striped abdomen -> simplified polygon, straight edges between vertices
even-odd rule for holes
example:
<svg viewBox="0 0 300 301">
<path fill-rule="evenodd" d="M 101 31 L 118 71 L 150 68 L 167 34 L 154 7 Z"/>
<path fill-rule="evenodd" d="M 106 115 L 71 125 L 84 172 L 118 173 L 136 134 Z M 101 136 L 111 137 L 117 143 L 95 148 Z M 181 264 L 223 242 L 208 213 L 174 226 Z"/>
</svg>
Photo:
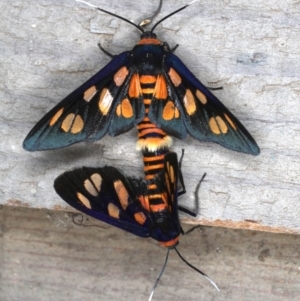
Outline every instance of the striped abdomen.
<svg viewBox="0 0 300 301">
<path fill-rule="evenodd" d="M 148 116 L 149 108 L 152 98 L 165 100 L 167 97 L 166 83 L 164 77 L 160 75 L 156 76 L 152 75 L 141 75 L 139 78 L 145 109 L 145 117 L 138 125 L 138 136 L 137 149 L 142 150 L 143 156 L 145 179 L 147 180 L 148 192 L 147 194 L 149 203 L 147 204 L 148 208 L 151 212 L 158 212 L 167 209 L 168 206 L 165 193 L 160 191 L 152 180 L 158 173 L 164 170 L 164 155 L 169 152 L 169 149 L 172 143 L 172 138 L 150 121 Z"/>
</svg>

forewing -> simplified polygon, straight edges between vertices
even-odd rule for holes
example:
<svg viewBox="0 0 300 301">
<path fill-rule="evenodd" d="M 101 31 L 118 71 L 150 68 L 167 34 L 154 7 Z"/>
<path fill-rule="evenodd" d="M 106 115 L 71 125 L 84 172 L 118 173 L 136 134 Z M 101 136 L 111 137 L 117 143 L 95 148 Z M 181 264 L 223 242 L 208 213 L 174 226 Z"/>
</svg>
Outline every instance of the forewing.
<svg viewBox="0 0 300 301">
<path fill-rule="evenodd" d="M 64 173 L 57 178 L 54 183 L 54 187 L 59 196 L 71 206 L 95 218 L 134 234 L 141 237 L 146 237 L 150 236 L 149 231 L 151 224 L 151 220 L 147 211 L 142 206 L 138 199 L 140 197 L 137 193 L 137 186 L 143 184 L 125 177 L 118 169 L 108 166 L 101 168 L 91 168 L 85 167 Z"/>
<path fill-rule="evenodd" d="M 163 71 L 166 81 L 168 96 L 164 101 L 159 102 L 154 100 L 153 104 L 160 108 L 155 108 L 156 111 L 160 110 L 160 120 L 158 124 L 162 129 L 169 133 L 170 127 L 174 127 L 173 134 L 178 138 L 182 138 L 187 134 L 182 128 L 184 127 L 190 135 L 199 140 L 215 142 L 229 149 L 254 155 L 258 155 L 260 151 L 258 146 L 255 141 L 246 129 L 230 111 L 201 83 L 174 54 L 168 52 L 165 57 Z M 174 134 L 175 129 L 178 132 Z"/>
<path fill-rule="evenodd" d="M 172 219 L 172 222 L 177 226 L 172 226 L 178 228 L 180 225 L 178 214 L 178 190 L 179 168 L 177 154 L 173 152 L 170 152 L 165 155 L 164 162 L 164 168 L 163 173 L 161 173 L 156 177 L 155 181 L 159 191 L 165 191 L 167 196 L 167 200 Z"/>
<path fill-rule="evenodd" d="M 69 95 L 42 118 L 33 128 L 23 142 L 23 148 L 30 151 L 54 149 L 60 148 L 85 140 L 93 141 L 99 139 L 108 132 L 111 136 L 115 136 L 129 130 L 141 119 L 144 112 L 142 101 L 137 101 L 134 98 L 129 101 L 127 96 L 131 77 L 132 77 L 130 52 L 124 52 L 116 57 L 106 66 L 85 83 Z"/>
</svg>

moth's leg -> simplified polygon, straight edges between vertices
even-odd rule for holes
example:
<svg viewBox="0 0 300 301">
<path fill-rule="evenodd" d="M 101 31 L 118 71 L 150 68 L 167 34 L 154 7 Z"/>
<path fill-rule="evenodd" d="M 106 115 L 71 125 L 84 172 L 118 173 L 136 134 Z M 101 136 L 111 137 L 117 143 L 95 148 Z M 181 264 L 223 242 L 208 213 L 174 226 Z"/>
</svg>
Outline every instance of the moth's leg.
<svg viewBox="0 0 300 301">
<path fill-rule="evenodd" d="M 111 58 L 114 58 L 116 56 L 110 53 L 102 47 L 100 43 L 98 43 L 98 46 L 102 52 L 103 52 Z"/>
</svg>

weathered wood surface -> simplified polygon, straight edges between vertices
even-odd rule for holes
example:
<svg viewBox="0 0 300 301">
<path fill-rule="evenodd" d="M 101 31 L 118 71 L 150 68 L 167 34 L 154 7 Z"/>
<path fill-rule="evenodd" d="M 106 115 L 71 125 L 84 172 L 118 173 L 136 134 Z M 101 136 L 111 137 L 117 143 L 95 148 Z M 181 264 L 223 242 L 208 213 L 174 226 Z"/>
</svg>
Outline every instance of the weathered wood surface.
<svg viewBox="0 0 300 301">
<path fill-rule="evenodd" d="M 166 249 L 158 246 L 152 239 L 142 239 L 115 228 L 93 220 L 92 224 L 104 225 L 105 229 L 73 226 L 69 215 L 62 212 L 5 207 L 0 212 L 0 274 L 0 301 L 18 300 L 43 301 L 57 301 L 74 300 L 97 301 L 148 300 L 149 294 L 164 262 Z M 197 300 L 214 301 L 298 301 L 300 293 L 299 281 L 300 271 L 300 245 L 298 237 L 294 235 L 267 233 L 252 231 L 203 227 L 181 238 L 178 248 L 184 257 L 191 263 L 209 275 L 218 285 L 221 290 L 219 294 L 205 279 L 183 263 L 173 250 L 170 254 L 168 264 L 154 295 L 153 301 L 193 301 Z"/>
<path fill-rule="evenodd" d="M 217 1 L 200 1 L 160 25 L 156 31 L 158 37 L 171 45 L 180 44 L 176 53 L 197 76 L 207 85 L 224 86 L 223 90 L 215 92 L 221 101 L 235 114 L 252 134 L 261 148 L 261 155 L 255 157 L 230 151 L 215 144 L 196 141 L 189 137 L 183 141 L 175 140 L 173 150 L 179 152 L 183 147 L 186 153 L 183 164 L 183 171 L 187 192 L 180 201 L 187 206 L 193 207 L 195 186 L 203 173 L 208 172 L 200 192 L 200 209 L 197 222 L 228 227 L 249 228 L 271 231 L 300 233 L 300 208 L 299 204 L 300 188 L 299 164 L 300 138 L 299 132 L 300 42 L 299 36 L 300 6 L 298 0 L 251 2 L 245 0 Z M 31 153 L 22 150 L 22 141 L 34 124 L 60 100 L 104 66 L 110 60 L 96 47 L 99 41 L 113 54 L 132 48 L 139 38 L 139 33 L 131 26 L 119 20 L 72 1 L 4 1 L 0 3 L 1 24 L 0 41 L 0 100 L 0 183 L 1 203 L 34 207 L 63 209 L 68 207 L 54 192 L 52 185 L 56 176 L 72 167 L 85 165 L 94 166 L 112 165 L 121 168 L 126 174 L 142 176 L 141 154 L 135 151 L 136 130 L 115 138 L 105 137 L 97 143 L 82 143 L 61 150 Z M 95 4 L 139 22 L 156 9 L 155 1 L 110 1 L 99 0 Z M 165 1 L 159 19 L 188 1 Z"/>
</svg>

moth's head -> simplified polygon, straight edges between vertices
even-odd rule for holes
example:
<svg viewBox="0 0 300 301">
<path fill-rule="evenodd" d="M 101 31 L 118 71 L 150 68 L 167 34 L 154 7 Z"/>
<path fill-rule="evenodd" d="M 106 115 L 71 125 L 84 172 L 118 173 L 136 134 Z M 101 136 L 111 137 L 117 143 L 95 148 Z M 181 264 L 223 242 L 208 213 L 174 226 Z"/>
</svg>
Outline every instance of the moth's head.
<svg viewBox="0 0 300 301">
<path fill-rule="evenodd" d="M 157 38 L 156 34 L 150 31 L 146 31 L 142 33 L 140 38 L 143 39 L 148 39 L 150 38 L 153 39 L 151 38 L 155 39 Z"/>
<path fill-rule="evenodd" d="M 178 223 L 174 221 L 168 210 L 161 210 L 156 212 L 152 212 L 152 219 L 155 226 L 155 235 L 156 240 L 158 240 L 161 245 L 170 249 L 174 248 L 179 242 L 180 230 L 179 226 L 178 228 Z"/>
<path fill-rule="evenodd" d="M 179 243 L 179 236 L 178 236 L 172 240 L 165 242 L 159 242 L 161 245 L 162 246 L 166 247 L 171 250 L 175 248 Z"/>
<path fill-rule="evenodd" d="M 138 44 L 153 44 L 160 45 L 161 43 L 157 38 L 156 34 L 151 31 L 146 31 L 141 34 L 140 42 L 139 40 Z"/>
</svg>

